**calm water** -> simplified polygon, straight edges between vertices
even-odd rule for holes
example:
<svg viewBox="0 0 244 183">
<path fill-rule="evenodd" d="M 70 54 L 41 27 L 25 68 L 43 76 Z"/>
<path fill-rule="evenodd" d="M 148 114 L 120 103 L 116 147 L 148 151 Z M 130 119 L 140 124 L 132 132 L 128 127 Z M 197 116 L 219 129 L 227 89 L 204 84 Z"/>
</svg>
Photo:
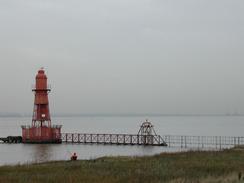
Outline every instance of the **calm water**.
<svg viewBox="0 0 244 183">
<path fill-rule="evenodd" d="M 112 155 L 114 156 L 129 155 L 133 156 L 150 155 L 156 154 L 161 152 L 176 151 L 176 149 L 165 147 L 153 147 L 131 146 L 93 145 L 68 145 L 64 144 L 58 145 L 41 145 L 19 144 L 0 144 L 0 165 L 9 164 L 14 164 L 30 162 L 40 162 L 52 160 L 67 160 L 72 152 L 76 152 L 80 159 L 90 159 L 99 157 Z M 166 116 L 162 117 L 148 117 L 155 127 L 156 132 L 160 135 L 189 135 L 230 136 L 244 136 L 244 116 Z M 128 133 L 137 134 L 140 125 L 145 119 L 145 117 L 68 117 L 63 118 L 53 118 L 53 124 L 63 124 L 62 132 L 97 133 Z M 0 118 L 0 137 L 5 137 L 9 135 L 21 135 L 21 130 L 20 125 L 30 124 L 31 118 Z"/>
</svg>

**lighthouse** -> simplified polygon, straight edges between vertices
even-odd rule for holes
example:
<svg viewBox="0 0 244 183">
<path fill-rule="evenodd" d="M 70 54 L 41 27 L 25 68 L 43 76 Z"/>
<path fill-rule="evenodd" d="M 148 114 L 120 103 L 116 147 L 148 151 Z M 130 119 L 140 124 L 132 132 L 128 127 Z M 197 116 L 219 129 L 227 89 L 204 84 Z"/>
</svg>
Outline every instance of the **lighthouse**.
<svg viewBox="0 0 244 183">
<path fill-rule="evenodd" d="M 52 125 L 51 120 L 51 118 L 49 108 L 49 102 L 48 95 L 51 91 L 51 89 L 47 82 L 47 77 L 43 68 L 38 71 L 38 72 L 36 76 L 36 81 L 35 85 L 32 90 L 34 93 L 35 98 L 34 99 L 34 104 L 32 120 L 32 124 L 29 126 L 21 126 L 22 128 L 22 139 L 23 143 L 60 143 L 62 142 L 61 137 L 61 125 Z"/>
</svg>

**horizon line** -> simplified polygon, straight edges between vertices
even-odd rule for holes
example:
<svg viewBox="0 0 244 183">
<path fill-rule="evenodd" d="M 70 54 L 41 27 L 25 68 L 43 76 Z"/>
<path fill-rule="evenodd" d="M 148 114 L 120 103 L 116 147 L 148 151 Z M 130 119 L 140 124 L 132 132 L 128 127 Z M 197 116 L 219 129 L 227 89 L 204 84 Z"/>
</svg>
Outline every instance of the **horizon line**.
<svg viewBox="0 0 244 183">
<path fill-rule="evenodd" d="M 137 117 L 135 116 L 244 116 L 244 114 L 242 113 L 233 114 L 229 113 L 184 113 L 186 114 L 178 113 L 72 113 L 55 113 L 50 116 L 55 117 L 81 117 L 85 116 L 89 117 L 96 116 L 133 116 Z M 11 113 L 0 113 L 0 117 L 30 117 L 33 115 L 31 114 Z"/>
</svg>

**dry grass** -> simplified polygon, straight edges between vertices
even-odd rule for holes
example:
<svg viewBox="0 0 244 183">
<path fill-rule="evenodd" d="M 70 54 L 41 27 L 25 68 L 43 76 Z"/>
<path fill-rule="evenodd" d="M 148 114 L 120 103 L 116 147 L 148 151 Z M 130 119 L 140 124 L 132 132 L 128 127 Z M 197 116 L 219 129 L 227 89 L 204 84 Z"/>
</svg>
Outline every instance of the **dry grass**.
<svg viewBox="0 0 244 183">
<path fill-rule="evenodd" d="M 71 161 L 57 162 L 53 162 L 40 164 L 17 166 L 8 166 L 0 167 L 0 183 L 10 182 L 17 183 L 39 183 L 48 182 L 52 183 L 61 182 L 90 182 L 109 183 L 113 182 L 120 183 L 128 182 L 141 183 L 151 183 L 167 182 L 174 183 L 186 183 L 191 182 L 195 183 L 200 182 L 204 183 L 209 182 L 217 183 L 238 182 L 244 182 L 244 151 L 228 150 L 220 152 L 196 152 L 174 153 L 166 153 L 150 157 L 110 157 L 100 158 L 95 160 L 70 162 Z"/>
</svg>

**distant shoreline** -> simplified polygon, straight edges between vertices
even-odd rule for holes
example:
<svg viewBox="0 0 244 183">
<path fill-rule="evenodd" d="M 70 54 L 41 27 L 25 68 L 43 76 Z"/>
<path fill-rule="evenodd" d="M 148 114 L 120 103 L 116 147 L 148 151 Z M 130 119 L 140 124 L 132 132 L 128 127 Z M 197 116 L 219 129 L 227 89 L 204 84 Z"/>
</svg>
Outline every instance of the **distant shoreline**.
<svg viewBox="0 0 244 183">
<path fill-rule="evenodd" d="M 178 117 L 176 116 L 183 117 L 193 117 L 197 116 L 201 117 L 208 116 L 244 116 L 244 114 L 155 114 L 151 113 L 139 114 L 113 114 L 99 113 L 95 113 L 93 114 L 53 114 L 52 117 Z M 0 114 L 0 118 L 6 118 L 28 117 L 32 117 L 32 115 L 28 114 Z"/>
</svg>

